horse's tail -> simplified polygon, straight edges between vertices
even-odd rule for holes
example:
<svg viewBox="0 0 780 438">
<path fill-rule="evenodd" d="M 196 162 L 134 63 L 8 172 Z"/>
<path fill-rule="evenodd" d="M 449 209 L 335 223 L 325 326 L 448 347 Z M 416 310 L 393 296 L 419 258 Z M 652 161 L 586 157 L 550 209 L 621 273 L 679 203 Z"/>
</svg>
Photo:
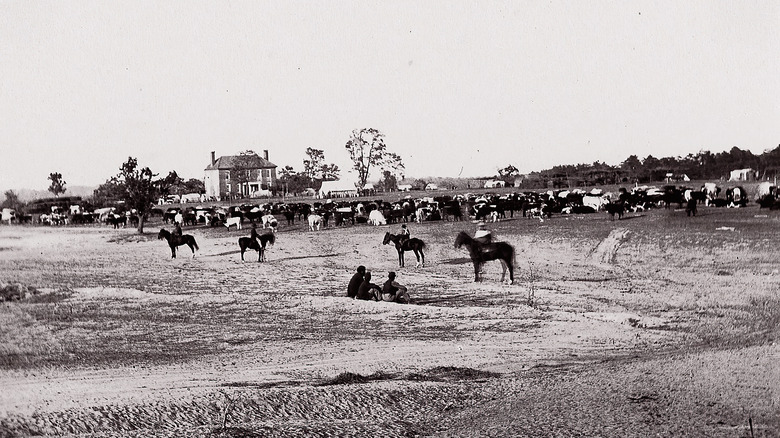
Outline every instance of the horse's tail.
<svg viewBox="0 0 780 438">
<path fill-rule="evenodd" d="M 199 247 L 197 243 L 196 242 L 195 238 L 193 236 L 192 241 L 193 245 L 196 250 L 199 250 Z"/>
<path fill-rule="evenodd" d="M 426 246 L 426 245 L 424 241 L 418 239 L 419 243 L 419 247 L 420 249 L 424 249 Z"/>
</svg>

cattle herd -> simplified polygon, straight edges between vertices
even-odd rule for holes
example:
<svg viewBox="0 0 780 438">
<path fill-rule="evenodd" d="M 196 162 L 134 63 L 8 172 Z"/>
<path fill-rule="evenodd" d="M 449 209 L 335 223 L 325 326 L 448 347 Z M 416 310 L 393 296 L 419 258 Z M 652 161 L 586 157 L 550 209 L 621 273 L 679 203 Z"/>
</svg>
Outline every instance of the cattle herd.
<svg viewBox="0 0 780 438">
<path fill-rule="evenodd" d="M 542 220 L 555 215 L 607 212 L 611 219 L 620 219 L 625 212 L 637 212 L 652 208 L 684 208 L 689 216 L 696 214 L 698 204 L 717 207 L 744 207 L 748 202 L 747 192 L 740 185 L 725 190 L 713 183 L 706 183 L 699 190 L 671 185 L 660 187 L 637 186 L 631 189 L 620 188 L 617 193 L 604 193 L 600 188 L 587 191 L 580 189 L 518 192 L 502 194 L 463 194 L 414 198 L 407 196 L 395 202 L 383 200 L 328 200 L 320 202 L 282 202 L 225 206 L 171 206 L 166 209 L 159 206 L 152 208 L 151 215 L 161 217 L 164 224 L 178 222 L 183 226 L 203 225 L 240 227 L 243 222 L 258 223 L 275 231 L 280 221 L 292 226 L 297 221 L 306 223 L 311 215 L 316 215 L 310 230 L 363 223 L 382 225 L 389 223 L 410 222 L 477 220 L 491 222 L 517 215 Z M 52 207 L 52 212 L 33 217 L 7 209 L 2 210 L 2 220 L 7 224 L 29 222 L 45 225 L 57 225 L 102 223 L 116 228 L 138 225 L 139 218 L 135 211 L 124 211 L 115 207 L 100 208 L 93 211 L 86 211 L 76 204 L 68 208 Z M 755 198 L 761 208 L 780 209 L 775 185 L 761 183 Z"/>
</svg>

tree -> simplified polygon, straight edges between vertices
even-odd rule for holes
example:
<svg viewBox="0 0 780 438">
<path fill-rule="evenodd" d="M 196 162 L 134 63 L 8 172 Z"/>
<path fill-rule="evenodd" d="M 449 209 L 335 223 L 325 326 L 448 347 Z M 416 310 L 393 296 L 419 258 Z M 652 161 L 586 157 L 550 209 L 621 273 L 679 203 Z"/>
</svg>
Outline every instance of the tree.
<svg viewBox="0 0 780 438">
<path fill-rule="evenodd" d="M 96 207 L 105 207 L 114 204 L 118 201 L 124 199 L 124 188 L 119 182 L 116 176 L 110 178 L 93 191 L 93 202 Z"/>
<path fill-rule="evenodd" d="M 62 180 L 62 174 L 57 172 L 51 173 L 48 178 L 51 182 L 48 191 L 52 192 L 56 198 L 60 194 L 65 193 L 66 189 L 65 186 L 66 182 Z"/>
<path fill-rule="evenodd" d="M 506 184 L 513 184 L 514 180 L 519 174 L 519 170 L 514 166 L 510 164 L 504 168 L 498 169 L 499 179 L 503 180 Z"/>
<path fill-rule="evenodd" d="M 20 200 L 17 193 L 12 190 L 7 190 L 5 193 L 5 199 L 0 207 L 5 208 L 15 209 L 19 213 L 24 204 Z"/>
<path fill-rule="evenodd" d="M 279 175 L 279 180 L 285 188 L 285 192 L 296 194 L 303 192 L 304 189 L 312 185 L 312 180 L 307 175 L 296 172 L 291 166 L 288 165 L 281 169 Z"/>
<path fill-rule="evenodd" d="M 384 192 L 395 191 L 398 189 L 397 178 L 392 172 L 388 170 L 383 170 L 383 178 L 378 182 L 378 188 L 381 188 Z"/>
<path fill-rule="evenodd" d="M 325 156 L 323 150 L 315 149 L 310 147 L 306 149 L 306 155 L 310 158 L 303 161 L 304 167 L 303 174 L 309 178 L 313 182 L 316 180 L 338 180 L 340 170 L 337 165 L 332 163 L 328 164 L 324 163 Z"/>
<path fill-rule="evenodd" d="M 338 180 L 340 175 L 340 170 L 337 164 L 323 164 L 320 170 L 321 174 L 321 179 L 328 181 Z"/>
<path fill-rule="evenodd" d="M 360 190 L 364 187 L 367 181 L 372 167 L 376 167 L 396 173 L 400 172 L 404 168 L 400 156 L 394 153 L 389 152 L 384 142 L 384 135 L 379 130 L 372 128 L 355 129 L 345 146 L 353 163 L 353 167 L 358 173 L 358 183 Z"/>
<path fill-rule="evenodd" d="M 303 173 L 311 179 L 317 179 L 320 175 L 324 160 L 324 150 L 314 149 L 310 147 L 307 148 L 305 153 L 310 158 L 303 161 L 304 167 L 304 171 Z"/>
<path fill-rule="evenodd" d="M 157 187 L 159 191 L 159 196 L 166 196 L 172 193 L 178 195 L 182 194 L 180 188 L 183 182 L 183 178 L 179 177 L 176 171 L 170 171 L 168 175 L 161 179 L 157 180 Z"/>
<path fill-rule="evenodd" d="M 190 178 L 190 179 L 181 183 L 182 192 L 186 194 L 187 193 L 197 193 L 201 194 L 205 193 L 205 185 L 204 181 L 196 178 Z"/>
<path fill-rule="evenodd" d="M 143 235 L 143 228 L 145 221 L 148 216 L 155 201 L 159 195 L 159 191 L 160 181 L 154 181 L 153 179 L 156 175 L 147 167 L 139 168 L 138 163 L 136 158 L 130 157 L 120 168 L 120 172 L 116 178 L 117 183 L 123 188 L 123 197 L 127 207 L 131 209 L 135 209 L 139 218 L 138 232 Z"/>
</svg>

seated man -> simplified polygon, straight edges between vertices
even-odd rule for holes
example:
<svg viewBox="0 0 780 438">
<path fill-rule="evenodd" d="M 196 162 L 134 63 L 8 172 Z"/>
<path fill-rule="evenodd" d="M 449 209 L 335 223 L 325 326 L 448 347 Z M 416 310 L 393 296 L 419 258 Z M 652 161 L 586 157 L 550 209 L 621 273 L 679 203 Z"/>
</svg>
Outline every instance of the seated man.
<svg viewBox="0 0 780 438">
<path fill-rule="evenodd" d="M 381 287 L 377 285 L 370 282 L 371 278 L 371 273 L 366 271 L 364 279 L 359 288 L 357 294 L 356 299 L 365 300 L 373 300 L 377 301 L 381 300 Z"/>
<path fill-rule="evenodd" d="M 357 269 L 357 271 L 352 277 L 348 284 L 347 292 L 348 298 L 356 298 L 359 289 L 364 280 L 364 276 L 366 271 L 365 267 L 361 265 Z"/>
<path fill-rule="evenodd" d="M 395 271 L 388 274 L 388 279 L 384 284 L 382 290 L 382 301 L 395 302 L 406 304 L 410 301 L 406 287 L 400 284 L 395 281 L 396 275 Z"/>
</svg>

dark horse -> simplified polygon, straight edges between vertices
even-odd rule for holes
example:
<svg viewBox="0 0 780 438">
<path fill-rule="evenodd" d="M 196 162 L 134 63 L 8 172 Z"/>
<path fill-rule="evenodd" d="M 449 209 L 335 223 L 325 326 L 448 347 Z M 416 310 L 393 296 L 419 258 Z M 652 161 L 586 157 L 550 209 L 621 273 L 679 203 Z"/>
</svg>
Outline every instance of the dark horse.
<svg viewBox="0 0 780 438">
<path fill-rule="evenodd" d="M 423 249 L 425 248 L 425 244 L 422 240 L 415 238 L 405 239 L 401 239 L 402 235 L 397 235 L 387 232 L 384 237 L 383 244 L 388 244 L 391 240 L 395 245 L 399 259 L 399 266 L 404 268 L 404 251 L 413 251 L 417 259 L 416 267 L 424 266 L 424 256 Z"/>
<path fill-rule="evenodd" d="M 165 229 L 161 229 L 158 235 L 158 240 L 166 239 L 171 249 L 172 254 L 172 258 L 176 258 L 176 247 L 187 244 L 192 251 L 192 257 L 195 258 L 195 250 L 199 248 L 193 236 L 185 234 L 180 236 L 175 236 Z"/>
<path fill-rule="evenodd" d="M 484 244 L 472 238 L 465 232 L 461 231 L 457 236 L 455 242 L 455 247 L 459 248 L 465 245 L 469 251 L 470 256 L 474 265 L 475 275 L 475 282 L 480 281 L 479 276 L 481 265 L 485 262 L 495 260 L 501 260 L 503 269 L 501 281 L 503 282 L 508 268 L 509 272 L 510 284 L 514 283 L 513 272 L 513 265 L 515 252 L 513 247 L 509 244 L 504 242 L 496 242 Z"/>
<path fill-rule="evenodd" d="M 238 241 L 241 251 L 241 258 L 244 262 L 244 254 L 247 249 L 250 249 L 258 251 L 258 262 L 262 262 L 266 260 L 265 255 L 265 248 L 267 244 L 273 245 L 275 241 L 275 234 L 261 234 L 258 238 L 254 239 L 250 237 L 241 237 Z"/>
</svg>

